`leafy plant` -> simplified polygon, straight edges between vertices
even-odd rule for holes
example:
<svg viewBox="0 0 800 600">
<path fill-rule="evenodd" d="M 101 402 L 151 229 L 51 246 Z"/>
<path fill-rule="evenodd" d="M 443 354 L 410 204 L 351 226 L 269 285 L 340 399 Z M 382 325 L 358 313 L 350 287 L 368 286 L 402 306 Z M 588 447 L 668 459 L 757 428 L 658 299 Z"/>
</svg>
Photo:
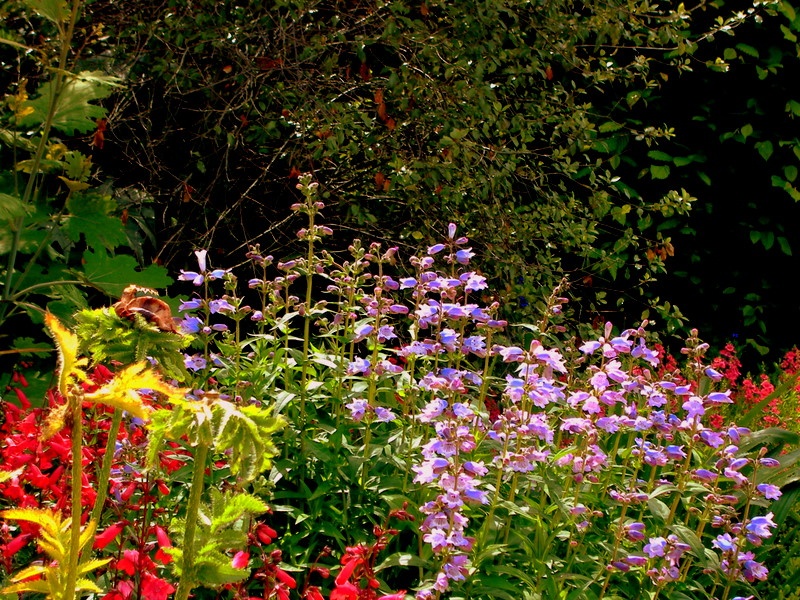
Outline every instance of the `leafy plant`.
<svg viewBox="0 0 800 600">
<path fill-rule="evenodd" d="M 152 265 L 141 269 L 136 259 L 118 248 L 136 250 L 140 243 L 126 223 L 128 218 L 107 186 L 94 186 L 92 156 L 79 151 L 79 135 L 95 131 L 91 150 L 96 151 L 103 147 L 106 110 L 98 104 L 121 85 L 118 77 L 81 68 L 82 52 L 100 30 L 90 31 L 82 41 L 77 38 L 83 1 L 30 1 L 22 3 L 19 13 L 38 28 L 37 46 L 27 45 L 24 37 L 3 32 L 0 42 L 35 60 L 29 66 L 31 78 L 21 78 L 16 84 L 16 94 L 6 96 L 0 134 L 4 166 L 0 173 L 0 255 L 4 259 L 0 274 L 0 336 L 11 338 L 11 323 L 18 327 L 27 317 L 40 324 L 47 309 L 66 319 L 78 309 L 87 306 L 86 288 L 93 288 L 108 296 L 119 296 L 126 285 L 134 282 L 153 287 L 163 287 L 172 282 L 163 268 Z M 12 352 L 22 353 L 41 352 L 25 340 L 7 340 Z"/>
</svg>

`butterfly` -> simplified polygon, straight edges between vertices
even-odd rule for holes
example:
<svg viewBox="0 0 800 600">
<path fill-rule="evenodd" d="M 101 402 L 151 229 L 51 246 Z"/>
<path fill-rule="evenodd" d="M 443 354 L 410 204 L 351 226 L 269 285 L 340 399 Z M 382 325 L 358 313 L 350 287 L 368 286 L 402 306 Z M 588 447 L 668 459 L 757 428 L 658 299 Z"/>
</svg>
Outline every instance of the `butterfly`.
<svg viewBox="0 0 800 600">
<path fill-rule="evenodd" d="M 137 313 L 146 321 L 156 326 L 160 331 L 179 333 L 169 306 L 162 300 L 147 294 L 158 294 L 153 290 L 129 284 L 124 290 L 120 300 L 113 305 L 115 313 L 122 319 L 134 320 Z"/>
</svg>

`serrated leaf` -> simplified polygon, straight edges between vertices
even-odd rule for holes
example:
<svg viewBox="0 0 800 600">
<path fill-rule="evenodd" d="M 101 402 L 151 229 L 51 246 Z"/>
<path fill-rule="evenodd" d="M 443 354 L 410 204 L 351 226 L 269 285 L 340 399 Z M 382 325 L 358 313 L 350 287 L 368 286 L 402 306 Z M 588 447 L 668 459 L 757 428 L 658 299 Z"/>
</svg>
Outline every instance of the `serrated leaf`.
<svg viewBox="0 0 800 600">
<path fill-rule="evenodd" d="M 188 390 L 175 387 L 163 382 L 158 374 L 149 367 L 149 363 L 143 361 L 127 367 L 115 374 L 114 378 L 108 383 L 94 392 L 85 395 L 84 400 L 98 404 L 104 404 L 125 411 L 138 418 L 146 419 L 152 410 L 143 402 L 138 390 L 147 389 L 163 394 L 171 401 L 177 398 L 182 398 Z"/>
<path fill-rule="evenodd" d="M 217 563 L 207 562 L 196 564 L 196 569 L 195 571 L 198 582 L 209 587 L 217 587 L 238 582 L 248 577 L 250 573 L 250 569 L 236 569 L 230 563 L 230 559 L 225 563 L 221 564 Z"/>
<path fill-rule="evenodd" d="M 45 316 L 45 324 L 55 340 L 58 353 L 58 373 L 59 383 L 58 388 L 60 392 L 65 398 L 68 396 L 67 389 L 68 379 L 74 375 L 82 376 L 77 367 L 86 363 L 85 359 L 78 359 L 78 339 L 76 335 L 64 327 L 52 313 L 47 312 Z"/>
<path fill-rule="evenodd" d="M 86 278 L 87 282 L 113 297 L 119 297 L 127 285 L 134 284 L 150 288 L 165 288 L 173 282 L 166 269 L 156 265 L 152 265 L 140 270 L 134 257 L 123 255 L 111 257 L 101 250 L 97 251 L 87 250 L 84 254 L 85 263 L 82 275 Z"/>
<path fill-rule="evenodd" d="M 52 126 L 67 135 L 78 133 L 88 133 L 96 128 L 96 120 L 105 116 L 107 111 L 102 107 L 90 103 L 91 101 L 107 97 L 112 90 L 107 84 L 81 79 L 79 73 L 78 76 L 65 82 L 61 93 L 56 96 L 55 81 L 47 81 L 38 88 L 36 98 L 25 103 L 25 107 L 33 108 L 32 112 L 20 120 L 20 125 L 24 127 L 36 127 L 45 121 L 52 102 L 56 100 L 55 109 Z"/>
<path fill-rule="evenodd" d="M 752 57 L 757 58 L 759 57 L 759 53 L 757 49 L 747 44 L 741 43 L 736 43 L 736 49 Z"/>
<path fill-rule="evenodd" d="M 608 121 L 601 124 L 598 128 L 599 131 L 604 133 L 617 131 L 623 128 L 624 126 L 623 124 L 611 121 Z"/>
</svg>

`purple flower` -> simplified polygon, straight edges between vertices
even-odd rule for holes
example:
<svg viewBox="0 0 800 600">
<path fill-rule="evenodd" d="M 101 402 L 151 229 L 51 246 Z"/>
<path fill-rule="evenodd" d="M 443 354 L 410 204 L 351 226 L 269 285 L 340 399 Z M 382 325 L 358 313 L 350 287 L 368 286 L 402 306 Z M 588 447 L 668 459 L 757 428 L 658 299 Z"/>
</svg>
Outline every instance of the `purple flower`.
<svg viewBox="0 0 800 600">
<path fill-rule="evenodd" d="M 203 321 L 197 317 L 189 316 L 183 319 L 179 324 L 181 329 L 183 333 L 188 334 L 198 333 L 203 326 Z"/>
<path fill-rule="evenodd" d="M 665 556 L 665 553 L 667 545 L 667 540 L 662 537 L 654 537 L 649 539 L 649 543 L 645 545 L 643 549 L 645 553 L 647 553 L 650 558 L 661 557 Z"/>
<path fill-rule="evenodd" d="M 347 368 L 347 375 L 368 374 L 370 369 L 371 364 L 370 360 L 356 357 L 354 361 L 350 362 Z"/>
<path fill-rule="evenodd" d="M 378 422 L 388 422 L 393 421 L 396 417 L 394 413 L 390 410 L 384 407 L 375 407 L 374 410 L 375 415 Z"/>
<path fill-rule="evenodd" d="M 718 535 L 716 539 L 712 541 L 712 546 L 716 547 L 724 552 L 728 552 L 732 551 L 736 549 L 736 542 L 728 532 L 724 534 Z"/>
<path fill-rule="evenodd" d="M 379 328 L 378 333 L 378 341 L 382 343 L 387 340 L 392 339 L 397 337 L 394 332 L 393 326 L 389 325 L 384 325 Z"/>
<path fill-rule="evenodd" d="M 757 490 L 763 494 L 766 499 L 775 500 L 779 499 L 782 494 L 780 490 L 777 486 L 770 484 L 762 483 L 757 486 Z"/>
<path fill-rule="evenodd" d="M 751 559 L 743 561 L 742 566 L 743 571 L 742 574 L 747 581 L 752 582 L 756 580 L 766 580 L 768 575 L 768 569 L 761 563 Z"/>
<path fill-rule="evenodd" d="M 461 281 L 465 282 L 464 289 L 467 291 L 477 291 L 488 288 L 486 278 L 473 272 L 465 273 L 460 276 Z"/>
<path fill-rule="evenodd" d="M 364 418 L 366 411 L 368 407 L 368 402 L 364 399 L 355 399 L 350 403 L 345 406 L 351 411 L 351 417 L 354 421 L 359 422 Z"/>
<path fill-rule="evenodd" d="M 634 541 L 640 541 L 644 540 L 644 535 L 645 527 L 644 523 L 638 522 L 633 522 L 625 525 L 624 530 L 625 535 L 629 540 Z"/>
<path fill-rule="evenodd" d="M 187 369 L 196 372 L 205 369 L 207 365 L 207 362 L 205 358 L 198 354 L 192 355 L 184 354 L 184 364 Z"/>
<path fill-rule="evenodd" d="M 192 271 L 187 271 L 181 270 L 177 280 L 184 281 L 191 281 L 195 286 L 199 286 L 203 284 L 204 278 L 202 274 Z"/>
<path fill-rule="evenodd" d="M 444 244 L 439 243 L 431 246 L 428 248 L 427 253 L 428 254 L 432 256 L 440 252 L 445 248 Z"/>
<path fill-rule="evenodd" d="M 475 256 L 475 253 L 471 251 L 471 247 L 466 249 L 461 249 L 457 251 L 455 256 L 456 260 L 459 264 L 465 265 L 469 264 L 470 259 Z"/>
<path fill-rule="evenodd" d="M 769 529 L 777 526 L 777 524 L 772 521 L 773 513 L 771 512 L 764 516 L 752 517 L 745 527 L 748 533 L 748 538 L 752 543 L 753 539 L 751 535 L 757 538 L 766 538 L 771 537 L 772 533 Z"/>
<path fill-rule="evenodd" d="M 212 314 L 223 312 L 231 312 L 235 311 L 235 307 L 228 302 L 227 300 L 223 299 L 217 299 L 209 301 L 209 312 Z"/>
<path fill-rule="evenodd" d="M 202 306 L 202 300 L 198 298 L 193 298 L 195 299 L 188 300 L 181 303 L 178 308 L 179 311 L 184 311 L 193 310 L 198 308 Z"/>
<path fill-rule="evenodd" d="M 692 396 L 690 399 L 683 403 L 682 408 L 687 411 L 687 418 L 692 419 L 701 416 L 705 414 L 705 410 L 703 404 L 702 399 L 696 396 Z"/>
<path fill-rule="evenodd" d="M 769 468 L 775 468 L 780 466 L 780 462 L 773 458 L 761 458 L 759 461 L 762 466 Z"/>
<path fill-rule="evenodd" d="M 363 324 L 355 329 L 354 334 L 355 336 L 353 340 L 354 342 L 358 342 L 364 340 L 368 336 L 374 331 L 374 326 L 370 324 Z"/>
</svg>

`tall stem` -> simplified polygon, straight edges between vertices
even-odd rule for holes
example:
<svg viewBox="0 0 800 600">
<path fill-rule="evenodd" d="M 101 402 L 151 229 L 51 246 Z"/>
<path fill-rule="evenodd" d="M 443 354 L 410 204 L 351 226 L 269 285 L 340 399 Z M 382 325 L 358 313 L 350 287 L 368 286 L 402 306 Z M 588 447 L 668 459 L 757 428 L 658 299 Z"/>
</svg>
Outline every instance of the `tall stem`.
<svg viewBox="0 0 800 600">
<path fill-rule="evenodd" d="M 82 452 L 82 394 L 79 392 L 69 396 L 69 400 L 72 404 L 71 410 L 72 426 L 72 432 L 71 505 L 71 517 L 69 561 L 66 584 L 64 590 L 64 600 L 72 600 L 75 596 L 80 549 L 81 525 Z"/>
<path fill-rule="evenodd" d="M 174 600 L 187 600 L 189 594 L 195 583 L 195 570 L 194 566 L 195 554 L 195 537 L 199 512 L 204 485 L 205 470 L 209 449 L 209 444 L 201 441 L 196 448 L 191 489 L 188 504 L 183 539 L 182 572 Z"/>
<path fill-rule="evenodd" d="M 122 418 L 122 411 L 119 409 L 115 409 L 110 427 L 101 469 L 97 477 L 97 497 L 91 515 L 90 521 L 98 525 L 107 496 L 108 487 L 115 449 Z"/>
</svg>

